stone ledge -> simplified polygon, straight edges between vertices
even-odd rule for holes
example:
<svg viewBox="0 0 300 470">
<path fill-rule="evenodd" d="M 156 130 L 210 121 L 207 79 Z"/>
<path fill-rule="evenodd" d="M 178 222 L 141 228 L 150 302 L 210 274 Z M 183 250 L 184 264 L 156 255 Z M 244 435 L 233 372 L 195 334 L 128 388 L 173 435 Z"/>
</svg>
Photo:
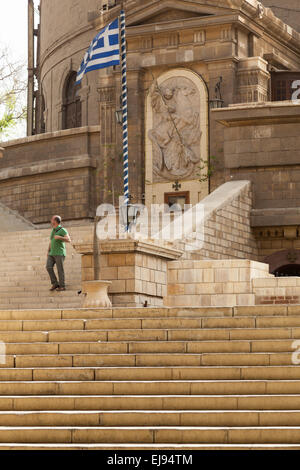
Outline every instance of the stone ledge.
<svg viewBox="0 0 300 470">
<path fill-rule="evenodd" d="M 251 212 L 251 226 L 254 227 L 284 226 L 287 225 L 300 225 L 300 208 L 295 207 L 293 208 L 280 208 L 258 209 L 253 209 Z"/>
<path fill-rule="evenodd" d="M 79 155 L 79 156 L 68 158 L 63 160 L 59 159 L 55 159 L 50 161 L 46 160 L 38 163 L 33 163 L 22 166 L 17 167 L 10 167 L 0 170 L 0 181 L 15 178 L 34 175 L 38 174 L 55 172 L 88 167 L 95 168 L 97 167 L 96 159 L 87 155 Z"/>
<path fill-rule="evenodd" d="M 131 253 L 138 252 L 150 254 L 171 260 L 176 260 L 182 256 L 183 252 L 180 250 L 153 243 L 149 243 L 131 239 L 118 239 L 114 240 L 103 241 L 99 243 L 99 247 L 102 254 L 113 253 Z M 74 245 L 77 251 L 82 254 L 93 254 L 93 243 L 89 240 L 90 241 L 84 240 L 80 241 L 78 240 Z"/>
<path fill-rule="evenodd" d="M 32 136 L 25 137 L 1 143 L 1 147 L 6 148 L 23 145 L 27 145 L 28 143 L 44 141 L 55 139 L 62 137 L 65 137 L 82 134 L 100 133 L 100 125 L 94 126 L 89 126 L 58 131 L 45 133 Z"/>
</svg>

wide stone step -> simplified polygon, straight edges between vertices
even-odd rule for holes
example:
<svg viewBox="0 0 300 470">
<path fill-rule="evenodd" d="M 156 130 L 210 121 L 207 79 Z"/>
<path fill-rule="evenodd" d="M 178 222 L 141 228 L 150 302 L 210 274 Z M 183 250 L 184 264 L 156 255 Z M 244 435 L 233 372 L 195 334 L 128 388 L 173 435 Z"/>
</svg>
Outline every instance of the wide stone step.
<svg viewBox="0 0 300 470">
<path fill-rule="evenodd" d="M 115 342 L 103 341 L 99 340 L 94 342 L 49 342 L 47 333 L 41 333 L 41 342 L 35 341 L 35 336 L 30 337 L 24 332 L 25 338 L 33 339 L 32 343 L 23 341 L 22 335 L 19 335 L 18 342 L 6 342 L 5 351 L 7 355 L 48 354 L 107 354 L 146 353 L 150 354 L 159 353 L 225 353 L 233 352 L 238 353 L 272 353 L 276 352 L 285 353 L 295 351 L 294 340 L 258 341 L 237 341 L 233 340 L 221 341 L 193 342 L 177 341 L 165 341 Z M 17 339 L 13 333 L 9 339 L 16 341 Z"/>
<path fill-rule="evenodd" d="M 111 337 L 121 334 L 125 335 L 140 334 L 142 330 L 146 331 L 145 335 L 149 334 L 149 330 L 157 330 L 163 332 L 169 330 L 179 330 L 171 332 L 171 340 L 186 339 L 194 340 L 213 339 L 270 339 L 275 338 L 279 339 L 296 338 L 300 337 L 300 330 L 293 318 L 289 318 L 290 324 L 288 327 L 278 328 L 259 326 L 253 328 L 245 326 L 223 329 L 214 328 L 207 325 L 201 328 L 201 320 L 172 318 L 166 319 L 107 319 L 103 318 L 98 320 L 92 319 L 81 319 L 33 320 L 0 320 L 0 331 L 38 331 L 61 330 L 111 330 Z M 193 334 L 192 338 L 188 335 Z"/>
<path fill-rule="evenodd" d="M 300 306 L 290 306 L 280 310 L 275 309 L 272 317 L 272 310 L 263 310 L 260 315 L 256 309 L 251 316 L 248 310 L 236 310 L 228 307 L 184 308 L 124 308 L 102 309 L 85 309 L 81 308 L 71 309 L 59 309 L 61 313 L 59 318 L 88 319 L 101 321 L 114 320 L 124 321 L 126 319 L 132 320 L 137 324 L 147 326 L 150 320 L 155 324 L 159 324 L 156 328 L 168 328 L 168 322 L 176 321 L 183 328 L 190 323 L 192 328 L 196 327 L 208 329 L 215 328 L 215 322 L 223 322 L 220 328 L 231 329 L 282 328 L 297 327 L 300 322 Z M 7 320 L 10 313 L 12 319 L 17 318 L 30 319 L 33 314 L 35 319 L 39 319 L 38 314 L 40 314 L 42 319 L 52 319 L 53 309 L 41 309 L 29 308 L 25 309 L 10 310 L 9 314 L 6 310 L 0 310 L 0 319 Z M 20 281 L 17 285 L 17 290 L 26 289 Z M 49 285 L 49 281 L 46 276 L 43 285 Z M 58 294 L 59 296 L 68 295 L 69 291 Z M 0 288 L 0 294 L 3 289 L 2 282 Z M 34 286 L 38 285 L 38 281 L 35 281 Z M 13 289 L 16 286 L 10 286 L 9 289 Z M 48 289 L 45 293 L 51 295 Z M 31 285 L 33 281 L 26 281 Z M 58 296 L 56 291 L 52 295 Z M 114 323 L 117 327 L 119 323 Z"/>
<path fill-rule="evenodd" d="M 42 381 L 92 381 L 96 380 L 103 381 L 121 381 L 170 380 L 174 381 L 179 380 L 285 380 L 300 380 L 300 366 L 229 366 L 195 367 L 191 366 L 145 367 L 57 367 L 52 366 L 48 368 L 0 368 L 0 380 L 5 381 L 31 380 Z"/>
<path fill-rule="evenodd" d="M 4 396 L 9 395 L 73 395 L 180 395 L 245 395 L 271 394 L 297 394 L 300 387 L 300 381 L 248 381 L 244 380 L 240 381 L 223 381 L 221 380 L 213 381 L 149 381 L 81 381 L 77 382 L 71 381 L 16 381 L 0 382 L 0 395 Z"/>
<path fill-rule="evenodd" d="M 25 367 L 74 367 L 105 366 L 126 366 L 130 367 L 139 366 L 210 366 L 225 366 L 236 365 L 240 366 L 245 365 L 253 366 L 258 365 L 292 365 L 292 356 L 290 352 L 288 353 L 205 353 L 201 354 L 183 353 L 167 353 L 145 354 L 141 353 L 131 354 L 58 354 L 52 354 L 5 355 L 5 363 L 0 363 L 0 367 L 15 367 L 20 368 Z"/>
<path fill-rule="evenodd" d="M 53 426 L 49 427 L 6 427 L 2 426 L 0 429 L 0 442 L 9 443 L 63 443 L 61 444 L 71 443 L 75 444 L 88 443 L 154 443 L 165 444 L 169 443 L 180 444 L 199 443 L 204 444 L 208 443 L 219 444 L 280 444 L 284 443 L 295 444 L 300 444 L 300 427 L 295 426 L 291 427 L 210 427 L 203 426 L 199 427 L 194 426 L 144 427 L 133 426 L 129 427 L 57 427 Z"/>
<path fill-rule="evenodd" d="M 137 411 L 133 412 L 127 411 L 101 411 L 97 412 L 91 411 L 59 411 L 37 412 L 0 412 L 0 426 L 92 426 L 152 426 L 260 426 L 299 426 L 300 418 L 300 411 L 261 411 L 257 410 L 249 411 L 229 411 L 225 410 L 217 411 L 205 411 L 193 410 L 191 411 Z"/>
<path fill-rule="evenodd" d="M 259 410 L 245 411 L 229 411 L 225 410 L 215 411 L 188 410 L 184 411 L 85 411 L 55 411 L 44 411 L 46 412 L 22 411 L 0 412 L 0 426 L 114 426 L 139 426 L 143 427 L 150 426 L 235 426 L 243 427 L 257 426 L 300 426 L 300 412 L 295 410 L 291 411 L 263 411 Z"/>
<path fill-rule="evenodd" d="M 108 342 L 63 343 L 59 343 L 58 353 L 63 354 L 74 354 L 113 353 L 147 353 L 151 354 L 156 353 L 204 353 L 209 352 L 228 353 L 233 352 L 242 353 L 246 352 L 250 353 L 272 352 L 290 352 L 295 351 L 294 340 L 255 341 L 243 341 L 227 340 L 225 341 L 189 341 L 164 341 L 116 342 Z M 23 351 L 31 351 L 30 345 L 26 346 Z M 7 349 L 7 353 L 14 350 L 12 345 L 11 349 Z M 43 349 L 39 350 L 42 354 Z"/>
<path fill-rule="evenodd" d="M 83 395 L 79 396 L 75 395 L 68 396 L 56 395 L 55 396 L 47 395 L 17 396 L 13 395 L 0 397 L 0 411 L 19 411 L 74 410 L 155 410 L 190 410 L 194 409 L 201 410 L 253 410 L 257 409 L 266 410 L 300 410 L 300 396 L 295 394 L 271 395 L 264 395 L 156 395 Z"/>
<path fill-rule="evenodd" d="M 12 451 L 19 450 L 33 450 L 44 451 L 55 450 L 59 451 L 68 450 L 80 450 L 78 451 L 88 450 L 92 451 L 99 450 L 111 451 L 120 450 L 126 451 L 141 450 L 154 450 L 158 451 L 165 450 L 177 451 L 186 450 L 206 450 L 213 451 L 220 450 L 224 451 L 245 450 L 300 450 L 300 444 L 195 444 L 191 443 L 187 444 L 182 443 L 178 444 L 167 443 L 163 444 L 137 444 L 112 443 L 98 444 L 65 444 L 53 443 L 49 444 L 19 443 L 2 443 L 0 446 L 0 450 L 8 450 Z"/>
</svg>

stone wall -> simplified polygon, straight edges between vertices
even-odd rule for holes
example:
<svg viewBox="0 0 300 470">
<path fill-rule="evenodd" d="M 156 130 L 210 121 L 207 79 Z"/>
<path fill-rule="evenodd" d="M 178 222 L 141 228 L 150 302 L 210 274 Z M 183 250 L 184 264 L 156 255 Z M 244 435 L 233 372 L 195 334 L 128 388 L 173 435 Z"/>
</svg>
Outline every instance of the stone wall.
<svg viewBox="0 0 300 470">
<path fill-rule="evenodd" d="M 164 301 L 164 305 L 169 307 L 230 306 L 242 305 L 295 304 L 300 304 L 300 277 L 277 278 L 270 274 L 268 264 L 261 263 L 248 260 L 228 260 L 208 261 L 179 260 L 168 262 L 168 278 L 167 295 Z"/>
<path fill-rule="evenodd" d="M 202 248 L 190 251 L 190 255 L 199 259 L 226 259 L 239 258 L 256 260 L 258 257 L 258 249 L 256 241 L 250 225 L 250 215 L 252 208 L 252 190 L 251 183 L 247 181 L 232 181 L 224 184 L 218 188 L 201 202 L 204 210 L 204 220 L 203 225 L 199 226 L 196 231 L 191 237 L 189 243 L 193 243 L 193 235 L 195 239 L 199 238 L 200 244 L 202 239 Z"/>
<path fill-rule="evenodd" d="M 269 102 L 264 104 L 236 106 L 219 110 L 214 110 L 212 114 L 215 125 L 218 130 L 216 145 L 222 148 L 226 178 L 236 180 L 246 179 L 253 182 L 254 204 L 254 209 L 282 208 L 295 208 L 300 206 L 300 135 L 299 131 L 300 119 L 300 110 L 299 105 L 288 102 Z M 260 225 L 264 224 L 260 219 Z"/>
<path fill-rule="evenodd" d="M 264 305 L 271 304 L 300 304 L 300 277 L 277 278 L 273 277 L 268 279 L 264 278 L 260 279 L 253 279 L 253 292 L 255 296 L 255 303 Z"/>
<path fill-rule="evenodd" d="M 41 86 L 45 101 L 45 114 L 46 132 L 52 132 L 62 129 L 63 92 L 66 79 L 71 71 L 77 71 L 85 53 L 97 32 L 89 22 L 88 15 L 90 11 L 97 11 L 100 6 L 99 0 L 41 0 L 40 39 L 40 74 Z M 82 105 L 82 126 L 99 124 L 99 118 L 97 85 L 98 71 L 89 73 L 83 81 L 80 93 Z"/>
<path fill-rule="evenodd" d="M 4 150 L 4 156 L 0 161 L 0 201 L 5 204 L 11 209 L 15 210 L 35 224 L 48 224 L 52 213 L 59 213 L 65 221 L 70 221 L 90 219 L 94 217 L 96 204 L 100 202 L 102 180 L 100 174 L 97 178 L 96 169 L 97 165 L 101 170 L 101 162 L 99 156 L 100 128 L 97 126 L 89 128 L 82 128 L 45 134 L 3 143 Z"/>
<path fill-rule="evenodd" d="M 185 261 L 179 260 L 168 263 L 168 281 L 167 296 L 164 300 L 165 306 L 224 306 L 247 305 L 254 305 L 255 301 L 255 297 L 253 293 L 252 280 L 256 278 L 270 278 L 268 264 L 260 263 L 248 260 L 222 260 L 213 261 L 207 260 L 197 261 L 191 260 Z"/>
</svg>

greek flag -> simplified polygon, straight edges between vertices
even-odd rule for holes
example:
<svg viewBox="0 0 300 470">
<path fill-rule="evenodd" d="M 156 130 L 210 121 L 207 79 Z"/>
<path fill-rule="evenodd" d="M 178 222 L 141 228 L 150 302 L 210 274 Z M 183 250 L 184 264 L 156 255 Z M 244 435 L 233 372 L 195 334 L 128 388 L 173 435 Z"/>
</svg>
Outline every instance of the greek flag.
<svg viewBox="0 0 300 470">
<path fill-rule="evenodd" d="M 111 66 L 120 64 L 120 52 L 119 29 L 119 20 L 117 18 L 98 33 L 91 43 L 89 48 L 85 55 L 77 74 L 76 84 L 80 84 L 82 79 L 85 74 L 93 70 L 110 67 Z"/>
</svg>

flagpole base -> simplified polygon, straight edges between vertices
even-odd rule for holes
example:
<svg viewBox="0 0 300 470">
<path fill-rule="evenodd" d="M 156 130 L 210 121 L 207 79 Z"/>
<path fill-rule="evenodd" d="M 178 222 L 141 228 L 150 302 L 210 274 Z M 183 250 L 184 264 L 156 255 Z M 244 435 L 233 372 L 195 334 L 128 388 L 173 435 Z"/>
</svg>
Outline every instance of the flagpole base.
<svg viewBox="0 0 300 470">
<path fill-rule="evenodd" d="M 82 292 L 84 295 L 83 308 L 108 308 L 112 306 L 111 302 L 108 296 L 108 289 L 111 284 L 111 281 L 96 280 L 94 281 L 82 281 Z"/>
</svg>

